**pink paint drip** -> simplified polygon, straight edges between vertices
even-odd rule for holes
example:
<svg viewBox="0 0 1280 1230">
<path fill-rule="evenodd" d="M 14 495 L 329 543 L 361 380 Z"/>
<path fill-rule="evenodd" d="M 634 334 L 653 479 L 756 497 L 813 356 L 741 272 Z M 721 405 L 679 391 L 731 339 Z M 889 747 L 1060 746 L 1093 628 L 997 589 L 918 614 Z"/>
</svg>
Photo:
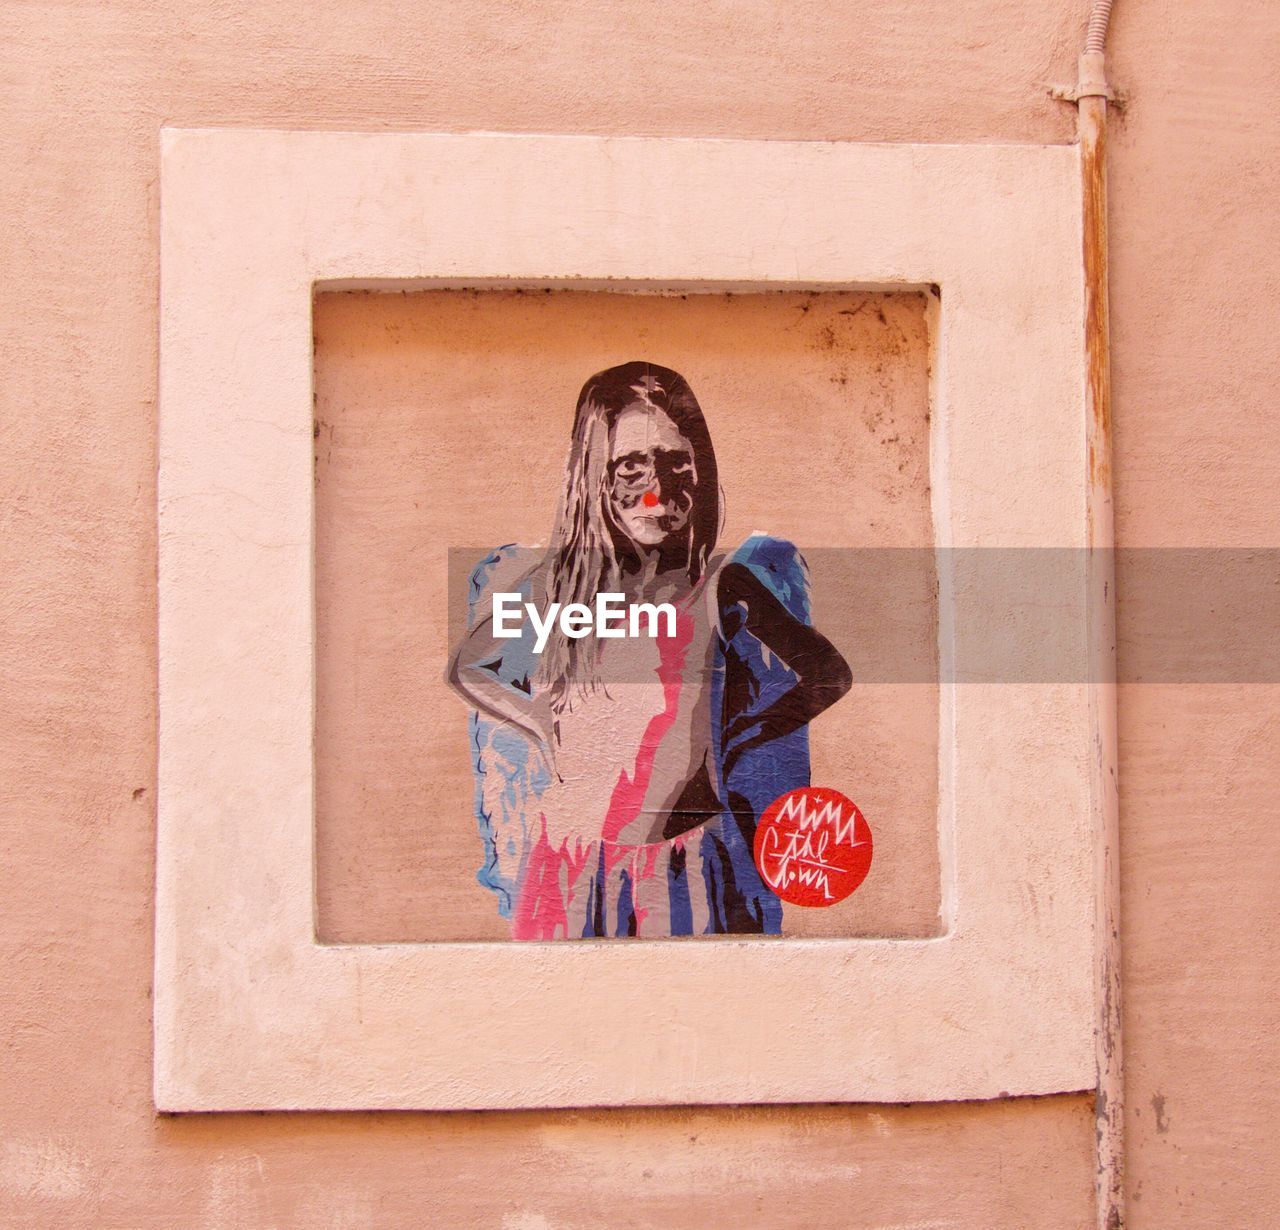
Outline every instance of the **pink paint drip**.
<svg viewBox="0 0 1280 1230">
<path fill-rule="evenodd" d="M 659 638 L 658 646 L 660 658 L 656 673 L 664 692 L 664 708 L 648 724 L 636 756 L 634 776 L 630 776 L 623 770 L 613 791 L 602 828 L 602 836 L 607 843 L 615 842 L 622 831 L 639 817 L 651 778 L 658 747 L 675 721 L 682 684 L 686 654 L 693 635 L 693 620 L 686 610 L 677 611 L 675 636 Z"/>
<path fill-rule="evenodd" d="M 551 847 L 547 833 L 545 818 L 540 816 L 541 830 L 538 841 L 531 852 L 521 883 L 512 924 L 513 939 L 521 940 L 568 939 L 568 919 L 567 904 L 570 886 L 581 872 L 590 853 L 590 845 L 584 849 L 581 842 L 575 842 L 575 849 L 570 853 L 567 838 L 557 850 Z"/>
<path fill-rule="evenodd" d="M 571 853 L 567 839 L 555 850 L 548 840 L 545 818 L 541 817 L 541 831 L 522 878 L 512 925 L 513 939 L 526 940 L 568 938 L 569 895 L 587 860 L 602 849 L 606 879 L 611 880 L 619 865 L 628 859 L 637 935 L 650 911 L 639 903 L 639 882 L 653 879 L 658 870 L 658 854 L 662 844 L 678 850 L 684 847 L 683 836 L 670 843 L 656 843 L 641 847 L 617 844 L 617 836 L 639 816 L 652 774 L 658 747 L 674 723 L 677 713 L 686 655 L 693 635 L 693 620 L 685 610 L 677 611 L 675 636 L 659 638 L 659 664 L 655 672 L 663 688 L 664 709 L 649 721 L 636 756 L 633 776 L 623 770 L 612 793 L 602 828 L 602 842 L 583 845 L 579 840 Z"/>
</svg>

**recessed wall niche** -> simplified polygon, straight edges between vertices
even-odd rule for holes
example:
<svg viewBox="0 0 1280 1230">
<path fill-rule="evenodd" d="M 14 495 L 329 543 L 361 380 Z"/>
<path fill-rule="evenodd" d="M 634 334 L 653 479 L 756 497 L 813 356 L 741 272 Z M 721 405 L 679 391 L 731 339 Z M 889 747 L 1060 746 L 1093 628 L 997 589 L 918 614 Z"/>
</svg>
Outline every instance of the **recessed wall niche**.
<svg viewBox="0 0 1280 1230">
<path fill-rule="evenodd" d="M 159 749 L 156 862 L 155 1101 L 160 1110 L 437 1109 L 978 1098 L 1089 1089 L 1095 1079 L 1098 853 L 1106 770 L 1094 754 L 1112 719 L 1105 688 L 1041 678 L 1016 687 L 946 686 L 936 695 L 941 933 L 925 943 L 882 937 L 664 941 L 318 943 L 316 899 L 316 618 L 316 289 L 467 286 L 775 291 L 858 286 L 905 292 L 937 286 L 927 297 L 933 532 L 945 568 L 953 548 L 1085 547 L 1089 524 L 1078 157 L 1074 148 L 659 140 L 481 134 L 267 132 L 242 130 L 166 131 L 162 147 L 159 514 Z M 796 643 L 851 664 L 852 691 L 807 699 L 817 778 L 824 730 L 860 695 L 859 741 L 870 737 L 880 631 L 932 607 L 933 584 L 900 585 L 888 603 L 863 576 L 839 607 L 864 623 L 839 649 L 810 630 L 796 580 L 801 548 L 813 571 L 814 622 L 835 638 L 818 552 L 780 513 L 806 492 L 830 523 L 875 484 L 827 481 L 812 467 L 840 455 L 829 434 L 796 428 L 818 399 L 794 400 L 794 362 L 774 346 L 799 309 L 763 332 L 785 376 L 772 393 L 759 369 L 722 397 L 695 362 L 713 357 L 719 328 L 672 348 L 660 385 L 637 379 L 653 409 L 591 400 L 595 504 L 629 565 L 655 516 L 663 552 L 686 511 L 706 538 L 708 432 L 721 455 L 727 507 L 756 546 L 719 571 L 717 616 L 736 639 L 767 590 L 792 613 L 761 628 L 760 648 L 709 646 L 740 677 L 786 685 L 760 650 L 780 630 Z M 492 344 L 473 361 L 492 368 L 458 421 L 489 433 L 456 460 L 442 435 L 456 392 L 435 387 L 422 418 L 450 490 L 421 508 L 485 507 L 505 481 L 522 512 L 535 498 L 538 439 L 517 421 L 545 396 L 548 344 L 513 355 L 516 383 L 494 363 Z M 999 595 L 945 571 L 936 613 L 943 677 L 973 678 L 973 639 L 992 626 L 1055 642 L 1097 634 L 1089 590 Z M 422 802 L 406 809 L 414 826 L 453 812 L 423 733 L 383 727 L 362 764 L 396 777 L 388 748 L 403 741 Z M 565 330 L 574 366 L 546 404 L 569 406 L 587 372 L 637 359 L 634 334 L 612 355 L 601 354 L 606 311 L 586 311 Z M 415 907 L 428 900 L 460 932 L 421 855 L 395 834 L 384 846 L 406 868 Z M 366 555 L 352 573 L 372 593 L 392 537 L 376 486 Z M 377 660 L 372 632 L 421 615 L 393 608 L 352 635 L 359 687 Z M 651 649 L 667 671 L 711 624 L 688 610 L 691 623 Z M 887 859 L 883 808 L 851 784 L 881 840 L 871 874 L 852 901 L 866 903 Z M 426 511 L 392 567 L 410 577 L 428 566 Z M 418 695 L 399 709 L 435 738 L 456 720 Z M 768 403 L 754 426 L 721 428 L 729 407 Z M 397 401 L 374 388 L 356 401 L 370 423 Z M 520 541 L 502 519 L 464 552 Z M 829 418 L 847 426 L 869 407 L 846 391 Z M 429 682 L 440 664 L 424 646 L 405 668 Z M 781 477 L 780 449 L 791 443 L 806 473 Z M 748 350 L 734 333 L 722 365 L 738 373 Z M 372 875 L 365 895 L 395 901 L 388 876 Z M 617 1046 L 582 1048 L 583 1020 Z M 624 419 L 654 428 L 625 449 Z M 759 719 L 740 693 L 725 713 Z M 730 753 L 754 739 L 755 728 L 732 731 Z M 758 521 L 731 483 L 773 515 Z M 732 474 L 733 437 L 752 464 Z M 348 818 L 392 817 L 374 801 Z M 896 714 L 923 707 L 905 685 Z M 789 492 L 765 499 L 762 471 Z M 485 496 L 459 496 L 459 472 Z M 695 869 L 718 892 L 713 860 Z M 521 681 L 501 654 L 502 686 Z M 685 376 L 707 412 L 693 414 Z M 574 810 L 553 808 L 557 834 Z"/>
<path fill-rule="evenodd" d="M 446 681 L 449 659 L 466 618 L 468 569 L 504 543 L 543 549 L 552 539 L 579 391 L 592 373 L 642 359 L 682 374 L 697 397 L 714 449 L 723 509 L 716 554 L 727 559 L 755 534 L 794 544 L 810 573 L 811 621 L 853 667 L 854 686 L 809 725 L 812 782 L 839 790 L 856 802 L 874 831 L 875 857 L 868 878 L 848 900 L 827 909 L 784 907 L 783 937 L 931 936 L 939 933 L 937 607 L 930 483 L 927 295 L 923 293 L 627 293 L 527 290 L 322 291 L 315 296 L 316 891 L 318 937 L 328 943 L 509 940 L 513 923 L 499 912 L 501 893 L 477 879 L 487 856 L 477 809 L 492 806 L 477 789 L 476 750 L 465 701 Z"/>
</svg>

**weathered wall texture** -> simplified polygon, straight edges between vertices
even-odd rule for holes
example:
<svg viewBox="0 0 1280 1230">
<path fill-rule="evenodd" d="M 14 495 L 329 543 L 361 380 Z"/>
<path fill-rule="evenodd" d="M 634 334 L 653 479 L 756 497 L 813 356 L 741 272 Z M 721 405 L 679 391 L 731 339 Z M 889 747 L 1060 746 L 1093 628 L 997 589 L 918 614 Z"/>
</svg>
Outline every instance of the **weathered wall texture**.
<svg viewBox="0 0 1280 1230">
<path fill-rule="evenodd" d="M 165 124 L 509 130 L 929 141 L 1070 140 L 1074 118 L 1043 86 L 1073 78 L 1084 0 L 815 4 L 614 5 L 598 0 L 420 5 L 154 3 L 38 4 L 7 0 L 0 18 L 4 335 L 3 508 L 0 826 L 3 867 L 0 1223 L 38 1227 L 475 1225 L 517 1230 L 660 1225 L 1078 1227 L 1091 1223 L 1092 1111 L 1081 1097 L 987 1105 L 457 1116 L 234 1116 L 158 1122 L 150 1109 L 149 993 L 153 872 L 157 127 Z M 1119 533 L 1127 544 L 1274 544 L 1280 459 L 1273 405 L 1278 342 L 1271 308 L 1280 274 L 1275 143 L 1280 122 L 1279 9 L 1247 0 L 1189 0 L 1178 7 L 1120 0 L 1112 37 L 1115 79 L 1133 95 L 1112 142 L 1114 312 Z M 1131 1226 L 1267 1226 L 1280 1218 L 1275 1121 L 1280 1117 L 1275 811 L 1280 688 L 1128 687 L 1121 712 Z M 1145 635 L 1121 576 L 1121 655 Z"/>
<path fill-rule="evenodd" d="M 1129 546 L 1251 547 L 1280 545 L 1280 453 L 1276 393 L 1280 359 L 1275 307 L 1280 286 L 1280 157 L 1280 8 L 1241 1 L 1169 6 L 1119 0 L 1112 75 L 1134 93 L 1112 143 L 1112 316 L 1119 540 Z M 1129 1217 L 1132 1228 L 1203 1225 L 1261 1227 L 1280 1223 L 1280 960 L 1277 956 L 1280 850 L 1276 829 L 1280 763 L 1280 687 L 1204 684 L 1123 687 L 1120 697 L 1122 868 Z M 1124 575 L 1118 579 L 1121 663 L 1138 659 L 1160 630 L 1143 622 L 1143 588 L 1126 595 Z M 1202 660 L 1225 646 L 1227 663 L 1246 658 L 1259 637 L 1207 621 L 1188 648 Z"/>
</svg>

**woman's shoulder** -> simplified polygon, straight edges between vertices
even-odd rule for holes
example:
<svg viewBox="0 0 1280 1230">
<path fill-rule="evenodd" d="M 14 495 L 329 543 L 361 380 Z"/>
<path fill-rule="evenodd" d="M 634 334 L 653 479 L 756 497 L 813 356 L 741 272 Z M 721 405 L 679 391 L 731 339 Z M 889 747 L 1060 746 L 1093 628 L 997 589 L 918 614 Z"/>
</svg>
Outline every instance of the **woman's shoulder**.
<svg viewBox="0 0 1280 1230">
<path fill-rule="evenodd" d="M 784 600 L 791 591 L 807 595 L 809 586 L 808 568 L 804 558 L 795 544 L 786 539 L 755 531 L 736 548 L 724 553 L 719 558 L 716 569 L 717 581 L 728 569 L 732 575 L 746 571 Z"/>
<path fill-rule="evenodd" d="M 809 617 L 810 591 L 807 565 L 798 548 L 789 540 L 755 531 L 735 549 L 724 552 L 712 561 L 712 582 L 709 595 L 714 602 L 717 619 L 722 622 L 727 609 L 746 599 L 757 586 L 766 590 L 795 617 L 806 622 Z"/>
<path fill-rule="evenodd" d="M 533 582 L 543 565 L 546 549 L 523 547 L 512 543 L 492 550 L 472 567 L 469 577 L 468 601 L 471 608 L 494 592 L 519 592 L 527 599 L 531 594 Z"/>
<path fill-rule="evenodd" d="M 727 562 L 740 564 L 753 569 L 763 570 L 779 575 L 806 570 L 805 561 L 795 544 L 784 538 L 771 535 L 762 531 L 753 531 L 739 546 L 727 555 Z"/>
</svg>

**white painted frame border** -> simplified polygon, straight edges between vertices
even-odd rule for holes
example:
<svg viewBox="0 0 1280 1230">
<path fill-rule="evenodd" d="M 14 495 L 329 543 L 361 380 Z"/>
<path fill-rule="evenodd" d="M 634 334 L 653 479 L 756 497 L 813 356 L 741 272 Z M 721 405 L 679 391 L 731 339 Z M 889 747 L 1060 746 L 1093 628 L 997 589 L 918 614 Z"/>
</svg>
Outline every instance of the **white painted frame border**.
<svg viewBox="0 0 1280 1230">
<path fill-rule="evenodd" d="M 326 946 L 316 942 L 313 887 L 312 294 L 318 282 L 773 289 L 940 286 L 933 326 L 933 482 L 939 546 L 1085 546 L 1087 490 L 1079 170 L 1075 147 L 878 145 L 577 137 L 166 130 L 162 141 L 160 535 L 160 725 L 154 1097 L 160 1110 L 465 1108 L 677 1103 L 942 1100 L 1087 1089 L 1094 1085 L 1094 853 L 1097 823 L 1086 684 L 945 687 L 940 772 L 944 934 L 927 940 L 744 940 Z M 959 593 L 943 575 L 943 655 L 962 665 L 966 621 L 990 618 L 982 595 Z M 1049 617 L 1083 642 L 1088 615 L 1084 589 Z"/>
</svg>

